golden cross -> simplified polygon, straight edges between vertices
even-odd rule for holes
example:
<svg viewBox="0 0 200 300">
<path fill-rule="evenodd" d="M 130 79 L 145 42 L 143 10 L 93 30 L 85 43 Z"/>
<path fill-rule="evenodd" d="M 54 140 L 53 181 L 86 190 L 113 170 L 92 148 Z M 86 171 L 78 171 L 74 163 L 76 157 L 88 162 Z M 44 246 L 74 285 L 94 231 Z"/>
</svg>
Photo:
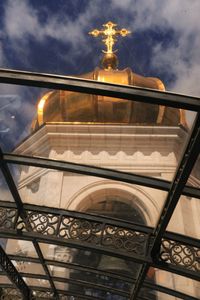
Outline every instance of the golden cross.
<svg viewBox="0 0 200 300">
<path fill-rule="evenodd" d="M 94 29 L 93 31 L 89 32 L 89 34 L 95 37 L 97 37 L 100 35 L 104 36 L 103 37 L 102 41 L 107 47 L 107 51 L 105 51 L 103 50 L 104 53 L 113 53 L 113 48 L 114 45 L 117 40 L 116 37 L 118 35 L 122 35 L 120 36 L 124 37 L 131 33 L 130 31 L 124 28 L 120 29 L 121 30 L 114 28 L 118 25 L 111 22 L 107 22 L 109 23 L 103 24 L 104 30 L 102 29 L 103 30 Z M 115 53 L 116 51 L 116 50 L 114 51 Z"/>
</svg>

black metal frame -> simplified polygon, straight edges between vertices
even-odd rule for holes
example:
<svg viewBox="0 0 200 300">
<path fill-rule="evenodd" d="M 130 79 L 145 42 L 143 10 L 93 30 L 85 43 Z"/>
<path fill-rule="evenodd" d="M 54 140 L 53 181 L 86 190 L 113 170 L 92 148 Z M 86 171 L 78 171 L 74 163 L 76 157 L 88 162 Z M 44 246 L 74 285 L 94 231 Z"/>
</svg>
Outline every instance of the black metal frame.
<svg viewBox="0 0 200 300">
<path fill-rule="evenodd" d="M 3 217 L 0 221 L 0 237 L 21 239 L 31 241 L 38 255 L 38 258 L 15 256 L 6 254 L 4 250 L 0 247 L 0 264 L 3 270 L 0 274 L 6 274 L 21 293 L 24 299 L 37 299 L 37 296 L 31 295 L 30 290 L 37 290 L 51 295 L 51 299 L 60 299 L 60 294 L 71 295 L 85 299 L 92 299 L 94 297 L 66 291 L 61 291 L 55 287 L 54 280 L 62 282 L 64 279 L 51 276 L 48 267 L 50 263 L 83 272 L 91 272 L 99 276 L 105 276 L 121 280 L 133 284 L 129 299 L 144 299 L 140 294 L 141 288 L 147 288 L 188 300 L 197 300 L 196 298 L 147 281 L 146 276 L 150 267 L 155 267 L 200 281 L 200 244 L 198 240 L 165 231 L 181 195 L 198 198 L 200 199 L 200 189 L 185 185 L 199 154 L 200 134 L 200 99 L 176 94 L 104 83 L 70 77 L 8 70 L 0 70 L 0 82 L 4 83 L 24 85 L 57 89 L 109 96 L 141 102 L 150 102 L 154 104 L 169 106 L 176 108 L 188 109 L 197 112 L 196 120 L 181 160 L 172 183 L 167 181 L 113 170 L 35 157 L 30 157 L 0 152 L 0 167 L 13 197 L 16 203 L 0 202 L 0 212 Z M 155 229 L 104 217 L 49 208 L 23 204 L 9 168 L 7 164 L 19 164 L 72 172 L 80 174 L 95 176 L 150 187 L 168 192 L 168 195 L 157 225 Z M 88 249 L 92 251 L 134 261 L 141 264 L 141 270 L 135 281 L 129 277 L 94 269 L 85 266 L 46 260 L 40 248 L 39 242 L 51 243 L 79 249 Z M 37 287 L 28 287 L 22 278 L 25 274 L 19 273 L 10 260 L 35 262 L 39 262 L 44 267 L 45 275 L 26 274 L 27 277 L 48 279 L 51 289 Z M 190 254 L 190 264 L 179 263 L 173 258 L 172 249 L 175 245 L 183 253 L 187 247 Z M 65 279 L 64 281 L 90 288 L 97 288 L 103 291 L 109 290 L 106 286 L 83 281 Z M 116 240 L 120 239 L 119 230 L 129 232 L 131 242 L 127 248 L 127 240 L 121 239 L 120 247 L 116 248 Z M 76 222 L 81 226 L 86 221 L 89 228 L 84 234 L 73 227 Z M 43 216 L 47 221 L 45 226 L 38 227 L 38 216 Z M 110 291 L 119 295 L 129 297 L 127 293 L 110 288 Z M 14 287 L 8 284 L 0 286 L 6 294 L 6 289 Z M 54 224 L 49 220 L 54 217 Z M 112 234 L 107 230 L 112 227 Z M 107 243 L 108 235 L 111 242 Z M 130 244 L 135 246 L 131 249 Z"/>
</svg>

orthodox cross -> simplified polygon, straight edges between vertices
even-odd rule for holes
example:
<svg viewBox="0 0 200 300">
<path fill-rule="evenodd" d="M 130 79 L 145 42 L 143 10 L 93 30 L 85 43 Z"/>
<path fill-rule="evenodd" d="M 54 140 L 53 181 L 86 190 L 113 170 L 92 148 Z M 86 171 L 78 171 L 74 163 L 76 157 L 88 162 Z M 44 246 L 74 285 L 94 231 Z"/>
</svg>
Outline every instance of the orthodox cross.
<svg viewBox="0 0 200 300">
<path fill-rule="evenodd" d="M 117 24 L 111 23 L 113 22 L 109 22 L 105 24 L 103 24 L 104 29 L 99 30 L 97 29 L 92 30 L 94 31 L 89 32 L 89 34 L 95 37 L 102 35 L 103 37 L 102 42 L 106 45 L 107 49 L 106 51 L 103 50 L 104 53 L 109 53 L 109 54 L 116 52 L 116 50 L 113 52 L 113 47 L 115 43 L 117 40 L 117 35 L 122 35 L 120 36 L 124 37 L 131 33 L 130 31 L 124 28 L 120 29 L 116 29 Z"/>
</svg>

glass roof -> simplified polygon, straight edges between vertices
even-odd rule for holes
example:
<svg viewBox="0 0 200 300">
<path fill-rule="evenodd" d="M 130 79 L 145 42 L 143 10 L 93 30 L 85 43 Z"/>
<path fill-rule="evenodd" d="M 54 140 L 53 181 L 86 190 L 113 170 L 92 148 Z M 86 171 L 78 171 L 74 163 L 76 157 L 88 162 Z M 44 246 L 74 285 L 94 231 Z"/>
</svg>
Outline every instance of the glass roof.
<svg viewBox="0 0 200 300">
<path fill-rule="evenodd" d="M 7 73 L 0 71 L 5 83 L 40 86 L 40 88 L 23 88 L 33 90 L 35 94 L 41 88 L 78 91 L 87 94 L 113 97 L 114 101 L 123 98 L 131 102 L 143 105 L 148 101 L 148 110 L 153 105 L 158 108 L 164 105 L 172 110 L 172 115 L 182 109 L 198 112 L 190 129 L 178 124 L 158 124 L 154 122 L 127 124 L 109 124 L 105 122 L 88 124 L 67 124 L 47 121 L 30 134 L 22 118 L 10 116 L 9 122 L 15 122 L 8 136 L 1 140 L 1 156 L 0 249 L 0 299 L 57 299 L 112 299 L 151 300 L 200 299 L 200 263 L 199 222 L 200 194 L 198 185 L 186 185 L 199 155 L 200 132 L 199 99 L 180 95 L 118 85 L 114 85 L 74 78 L 73 83 L 66 77 L 56 77 L 49 75 L 26 74 L 13 71 Z"/>
</svg>

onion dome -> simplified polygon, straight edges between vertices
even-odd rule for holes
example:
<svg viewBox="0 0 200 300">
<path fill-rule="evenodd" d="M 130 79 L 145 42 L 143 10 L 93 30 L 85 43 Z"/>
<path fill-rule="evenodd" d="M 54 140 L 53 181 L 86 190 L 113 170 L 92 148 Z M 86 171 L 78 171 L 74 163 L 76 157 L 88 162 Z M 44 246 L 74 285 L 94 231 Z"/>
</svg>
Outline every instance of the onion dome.
<svg viewBox="0 0 200 300">
<path fill-rule="evenodd" d="M 76 123 L 115 124 L 150 125 L 155 125 L 176 126 L 181 124 L 185 127 L 187 127 L 185 119 L 185 111 L 177 109 L 146 103 L 96 95 L 85 94 L 76 92 L 66 91 L 57 91 L 50 91 L 40 98 L 37 105 L 37 114 L 35 119 L 32 124 L 32 130 L 35 130 L 45 123 Z M 103 41 L 107 48 L 101 61 L 101 66 L 89 73 L 78 76 L 82 78 L 117 84 L 123 84 L 135 87 L 147 88 L 165 91 L 164 83 L 158 78 L 141 76 L 135 73 L 129 68 L 121 70 L 117 68 L 118 64 L 118 59 L 113 48 L 117 35 L 125 36 L 131 33 L 125 29 L 118 30 L 111 21 L 104 25 L 105 30 L 93 30 L 90 34 L 95 37 L 103 34 Z"/>
</svg>

